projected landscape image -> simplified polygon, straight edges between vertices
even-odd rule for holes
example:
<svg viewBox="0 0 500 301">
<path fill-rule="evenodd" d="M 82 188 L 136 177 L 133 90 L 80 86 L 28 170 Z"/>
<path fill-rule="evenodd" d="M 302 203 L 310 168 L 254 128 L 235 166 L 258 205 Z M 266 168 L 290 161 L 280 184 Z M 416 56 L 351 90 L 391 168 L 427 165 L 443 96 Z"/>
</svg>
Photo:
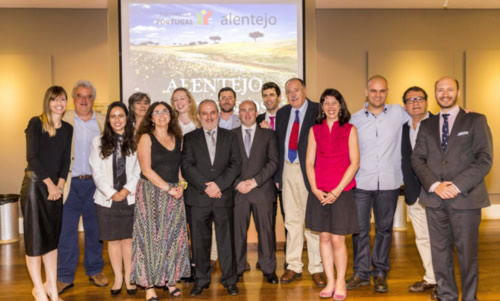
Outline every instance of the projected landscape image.
<svg viewBox="0 0 500 301">
<path fill-rule="evenodd" d="M 130 94 L 137 90 L 149 91 L 154 100 L 168 100 L 172 91 L 181 85 L 190 89 L 198 102 L 205 98 L 215 99 L 220 88 L 230 85 L 238 94 L 238 101 L 247 98 L 260 100 L 260 88 L 265 81 L 274 81 L 281 85 L 288 79 L 298 74 L 297 24 L 297 9 L 295 5 L 286 4 L 232 5 L 211 5 L 191 4 L 187 5 L 157 4 L 152 5 L 138 4 L 130 4 L 129 49 L 129 67 L 132 75 L 125 84 L 125 90 Z"/>
</svg>

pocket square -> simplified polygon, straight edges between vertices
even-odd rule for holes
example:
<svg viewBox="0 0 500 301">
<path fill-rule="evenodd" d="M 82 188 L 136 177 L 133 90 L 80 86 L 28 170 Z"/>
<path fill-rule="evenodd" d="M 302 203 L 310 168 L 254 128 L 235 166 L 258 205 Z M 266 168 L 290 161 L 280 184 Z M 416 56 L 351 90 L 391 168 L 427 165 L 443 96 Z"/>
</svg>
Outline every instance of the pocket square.
<svg viewBox="0 0 500 301">
<path fill-rule="evenodd" d="M 470 133 L 467 131 L 463 131 L 461 132 L 460 132 L 456 135 L 459 136 L 467 135 Z"/>
</svg>

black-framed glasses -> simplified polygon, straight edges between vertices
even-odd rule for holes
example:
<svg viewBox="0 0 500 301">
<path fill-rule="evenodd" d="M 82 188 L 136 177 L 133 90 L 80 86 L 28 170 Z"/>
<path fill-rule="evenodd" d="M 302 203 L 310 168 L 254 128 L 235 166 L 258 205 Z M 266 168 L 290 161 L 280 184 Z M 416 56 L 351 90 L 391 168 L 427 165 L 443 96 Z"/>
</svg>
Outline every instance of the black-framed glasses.
<svg viewBox="0 0 500 301">
<path fill-rule="evenodd" d="M 406 103 L 409 104 L 422 103 L 426 100 L 425 98 L 421 96 L 416 96 L 418 97 L 414 97 L 407 99 L 406 98 Z"/>
</svg>

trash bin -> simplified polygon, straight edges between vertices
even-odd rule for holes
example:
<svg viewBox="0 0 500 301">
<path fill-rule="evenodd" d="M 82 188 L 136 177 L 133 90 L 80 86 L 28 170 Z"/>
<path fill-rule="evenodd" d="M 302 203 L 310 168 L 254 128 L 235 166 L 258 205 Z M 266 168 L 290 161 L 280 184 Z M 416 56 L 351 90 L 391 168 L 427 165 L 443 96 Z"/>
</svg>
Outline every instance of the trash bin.
<svg viewBox="0 0 500 301">
<path fill-rule="evenodd" d="M 15 194 L 0 194 L 0 244 L 10 243 L 19 241 L 19 220 L 18 205 L 19 195 Z"/>
</svg>

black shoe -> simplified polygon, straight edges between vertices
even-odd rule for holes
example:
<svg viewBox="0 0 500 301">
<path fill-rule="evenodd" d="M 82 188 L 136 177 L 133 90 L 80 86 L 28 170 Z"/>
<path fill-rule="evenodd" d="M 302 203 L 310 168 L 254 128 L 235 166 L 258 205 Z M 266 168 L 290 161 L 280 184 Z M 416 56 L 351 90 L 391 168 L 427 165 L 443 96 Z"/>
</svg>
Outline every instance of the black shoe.
<svg viewBox="0 0 500 301">
<path fill-rule="evenodd" d="M 347 280 L 346 281 L 346 289 L 348 290 L 352 290 L 357 288 L 361 286 L 366 286 L 370 285 L 370 280 L 368 279 L 362 279 L 355 275 L 354 275 Z"/>
<path fill-rule="evenodd" d="M 118 288 L 120 289 L 111 289 L 110 292 L 112 296 L 115 296 L 120 294 L 122 290 L 122 288 Z"/>
<path fill-rule="evenodd" d="M 239 291 L 236 285 L 234 284 L 232 285 L 228 285 L 226 288 L 228 294 L 231 295 L 235 296 L 238 295 Z"/>
<path fill-rule="evenodd" d="M 203 291 L 203 290 L 208 288 L 209 286 L 208 284 L 203 286 L 200 286 L 195 284 L 195 285 L 191 291 L 190 295 L 192 296 L 196 296 L 200 295 Z"/>
<path fill-rule="evenodd" d="M 137 288 L 133 288 L 135 289 L 126 289 L 128 295 L 135 295 L 137 292 Z"/>
<path fill-rule="evenodd" d="M 237 282 L 243 282 L 243 276 L 244 275 L 241 274 L 237 275 Z"/>
<path fill-rule="evenodd" d="M 279 281 L 277 276 L 276 273 L 271 273 L 269 274 L 265 274 L 264 277 L 268 283 L 275 284 L 277 284 Z"/>
<path fill-rule="evenodd" d="M 375 292 L 384 293 L 388 292 L 388 285 L 385 277 L 383 276 L 376 276 L 374 279 L 374 288 Z"/>
<path fill-rule="evenodd" d="M 256 268 L 257 270 L 261 270 L 261 268 L 259 262 L 256 263 Z"/>
</svg>

